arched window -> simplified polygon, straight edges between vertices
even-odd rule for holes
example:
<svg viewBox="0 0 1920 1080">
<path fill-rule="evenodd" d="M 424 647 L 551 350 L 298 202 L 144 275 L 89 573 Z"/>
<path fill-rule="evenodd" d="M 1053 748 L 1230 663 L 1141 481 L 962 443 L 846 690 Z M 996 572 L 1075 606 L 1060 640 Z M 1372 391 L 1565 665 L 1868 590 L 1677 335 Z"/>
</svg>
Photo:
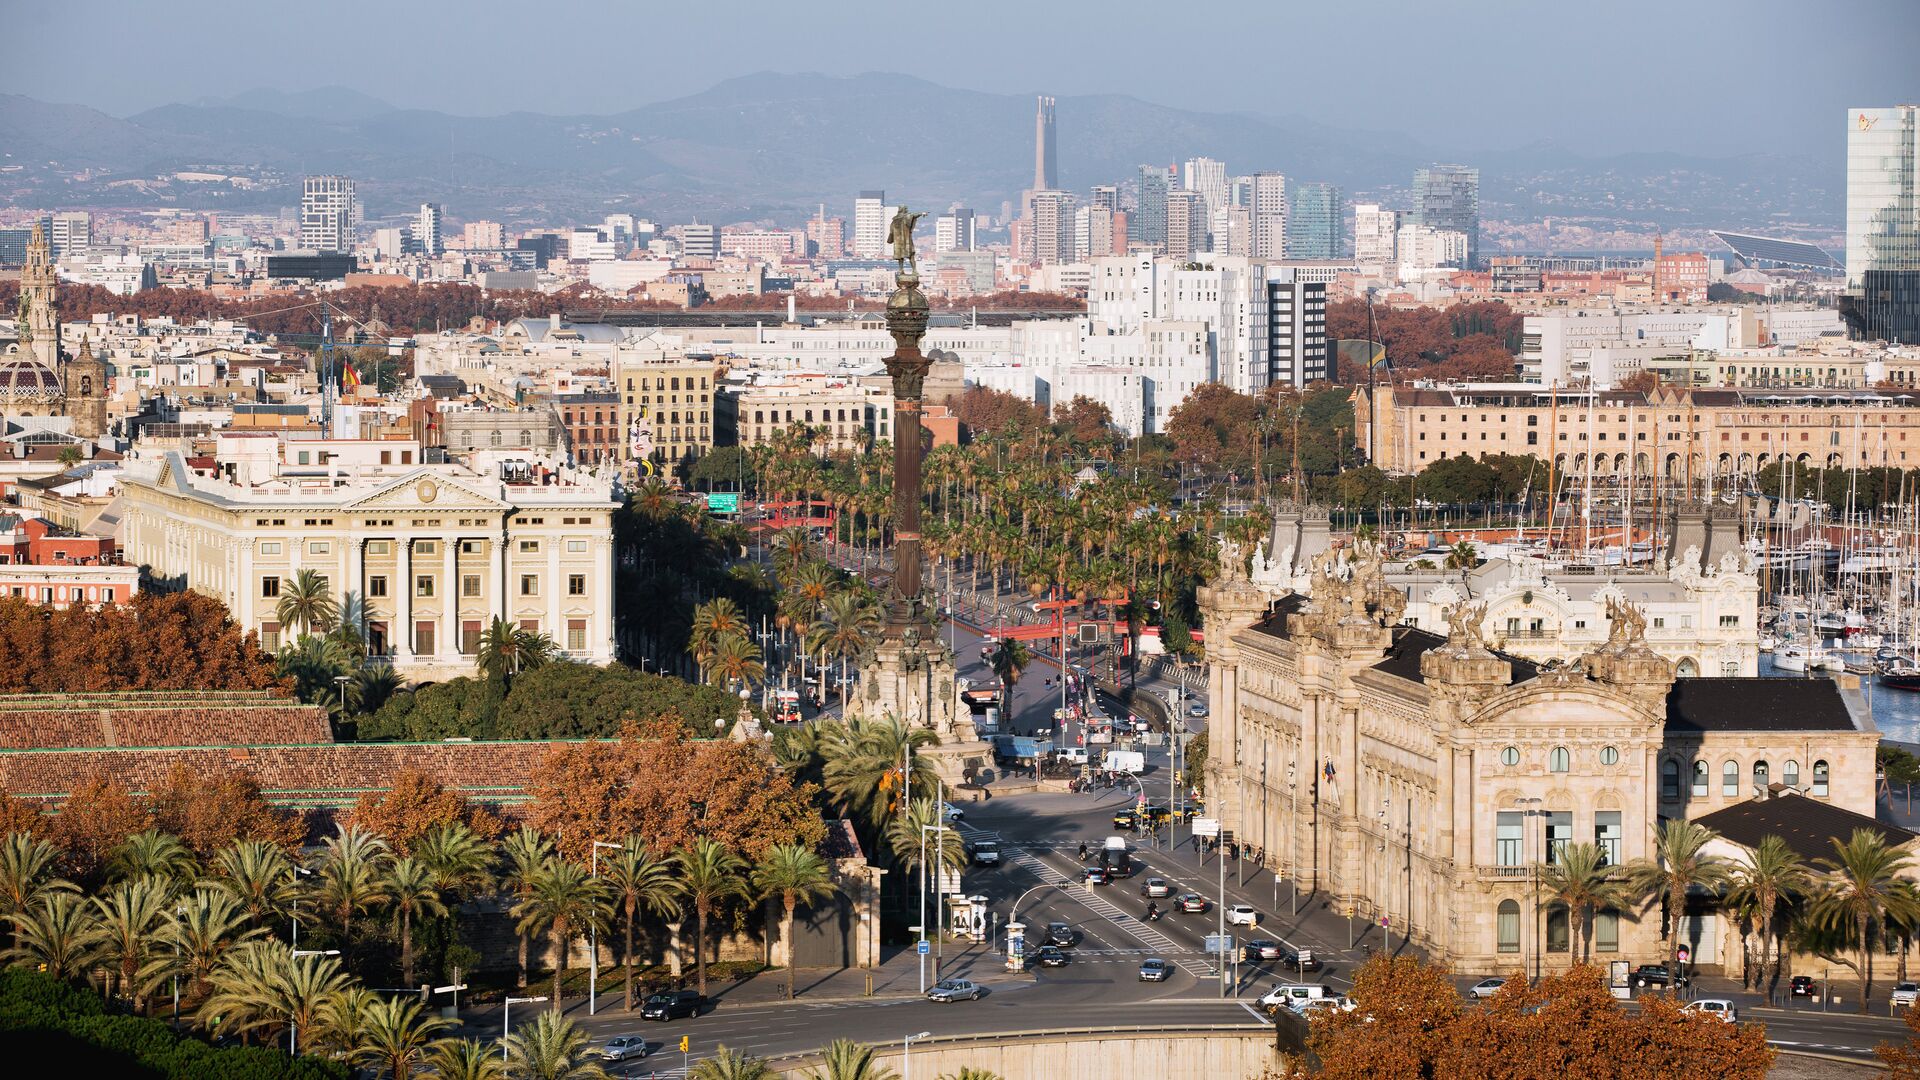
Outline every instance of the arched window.
<svg viewBox="0 0 1920 1080">
<path fill-rule="evenodd" d="M 1520 905 L 1515 900 L 1504 900 L 1497 907 L 1497 948 L 1499 953 L 1518 953 L 1520 949 Z"/>
<path fill-rule="evenodd" d="M 1661 770 L 1661 797 L 1668 799 L 1677 799 L 1679 795 L 1679 765 L 1678 760 L 1669 758 L 1663 762 Z"/>
<path fill-rule="evenodd" d="M 1570 754 L 1566 747 L 1556 747 L 1550 752 L 1549 761 L 1550 771 L 1554 773 L 1565 773 L 1569 771 L 1570 765 Z"/>
<path fill-rule="evenodd" d="M 1518 764 L 1520 756 L 1518 749 L 1514 746 L 1506 746 L 1501 752 L 1501 759 L 1503 764 L 1510 767 Z"/>
<path fill-rule="evenodd" d="M 1549 953 L 1566 953 L 1570 951 L 1571 924 L 1569 908 L 1565 905 L 1556 903 L 1548 907 L 1545 920 L 1546 940 L 1546 948 Z"/>
<path fill-rule="evenodd" d="M 1728 760 L 1723 763 L 1722 776 L 1722 791 L 1723 797 L 1737 797 L 1739 793 L 1740 770 L 1736 761 Z"/>
<path fill-rule="evenodd" d="M 1698 677 L 1699 671 L 1697 663 L 1692 658 L 1683 658 L 1679 663 L 1676 670 L 1677 677 L 1686 678 Z"/>
<path fill-rule="evenodd" d="M 1817 797 L 1826 797 L 1828 793 L 1829 769 L 1826 760 L 1816 760 L 1812 766 L 1812 781 L 1811 794 Z"/>
<path fill-rule="evenodd" d="M 1798 761 L 1789 759 L 1783 766 L 1783 784 L 1789 787 L 1798 787 L 1800 782 Z"/>
<path fill-rule="evenodd" d="M 1770 784 L 1770 768 L 1768 762 L 1761 760 L 1754 762 L 1752 769 L 1753 784 L 1757 792 L 1764 792 Z"/>
<path fill-rule="evenodd" d="M 1691 791 L 1691 795 L 1696 798 L 1705 798 L 1709 793 L 1709 765 L 1703 760 L 1697 759 L 1693 761 Z"/>
</svg>

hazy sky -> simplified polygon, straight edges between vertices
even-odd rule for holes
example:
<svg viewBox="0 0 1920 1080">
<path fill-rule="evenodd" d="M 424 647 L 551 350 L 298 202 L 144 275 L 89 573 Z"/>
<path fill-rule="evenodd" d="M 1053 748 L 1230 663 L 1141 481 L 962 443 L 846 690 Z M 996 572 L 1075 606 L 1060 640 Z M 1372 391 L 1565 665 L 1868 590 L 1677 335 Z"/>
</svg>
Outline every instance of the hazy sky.
<svg viewBox="0 0 1920 1080">
<path fill-rule="evenodd" d="M 1599 154 L 1642 149 L 1727 154 L 1767 148 L 1825 156 L 1841 152 L 1846 107 L 1920 101 L 1920 0 L 1615 0 L 1607 3 L 1504 0 L 1204 0 L 1198 3 L 963 0 L 959 3 L 730 0 L 690 4 L 641 0 L 325 0 L 303 3 L 251 0 L 65 0 L 59 3 L 7 3 L 11 43 L 0 71 L 0 90 L 95 106 L 115 115 L 263 86 L 289 91 L 343 83 L 397 105 L 471 114 L 507 112 L 606 113 L 693 93 L 727 77 L 759 71 L 901 71 L 946 84 L 995 92 L 1122 93 L 1183 108 L 1313 116 L 1331 125 L 1404 132 L 1437 149 L 1499 149 L 1548 138 Z"/>
</svg>

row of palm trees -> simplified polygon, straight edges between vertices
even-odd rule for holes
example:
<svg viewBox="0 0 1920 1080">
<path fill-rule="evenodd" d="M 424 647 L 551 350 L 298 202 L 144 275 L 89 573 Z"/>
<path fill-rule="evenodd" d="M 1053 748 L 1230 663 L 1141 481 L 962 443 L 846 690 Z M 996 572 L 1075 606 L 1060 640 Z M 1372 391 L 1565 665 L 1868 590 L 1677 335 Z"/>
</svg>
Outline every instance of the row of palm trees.
<svg viewBox="0 0 1920 1080">
<path fill-rule="evenodd" d="M 1742 938 L 1743 982 L 1765 986 L 1770 997 L 1777 989 L 1785 960 L 1795 950 L 1829 956 L 1855 971 L 1863 983 L 1860 1011 L 1866 1011 L 1873 986 L 1875 950 L 1898 944 L 1903 979 L 1907 946 L 1920 934 L 1920 889 L 1909 875 L 1915 867 L 1911 857 L 1888 844 L 1884 832 L 1857 828 L 1846 841 L 1833 840 L 1834 856 L 1807 862 L 1782 838 L 1771 834 L 1733 860 L 1708 850 L 1720 834 L 1694 821 L 1668 820 L 1655 831 L 1652 856 L 1619 866 L 1609 865 L 1604 849 L 1591 843 L 1560 846 L 1552 863 L 1540 868 L 1544 897 L 1567 908 L 1579 958 L 1587 959 L 1596 913 L 1660 904 L 1665 909 L 1670 965 L 1677 963 L 1681 925 L 1690 894 L 1710 893 L 1733 918 Z"/>
<path fill-rule="evenodd" d="M 880 1063 L 872 1046 L 841 1038 L 828 1045 L 822 1053 L 820 1063 L 805 1074 L 810 1080 L 898 1080 L 898 1074 Z M 689 1073 L 689 1080 L 776 1080 L 778 1074 L 767 1061 L 741 1054 L 722 1044 L 715 1056 L 695 1065 Z M 937 1080 L 1002 1080 L 997 1074 L 981 1068 L 963 1067 L 954 1072 L 943 1074 Z"/>
</svg>

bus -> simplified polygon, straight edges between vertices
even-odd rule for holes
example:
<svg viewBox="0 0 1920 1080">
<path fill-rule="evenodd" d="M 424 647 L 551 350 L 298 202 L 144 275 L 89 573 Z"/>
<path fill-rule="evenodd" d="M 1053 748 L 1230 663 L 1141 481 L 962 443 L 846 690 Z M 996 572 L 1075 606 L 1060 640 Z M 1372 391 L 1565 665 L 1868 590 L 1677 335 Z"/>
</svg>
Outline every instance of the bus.
<svg viewBox="0 0 1920 1080">
<path fill-rule="evenodd" d="M 782 723 L 796 723 L 802 719 L 800 711 L 800 700 L 798 691 L 783 689 L 774 691 L 774 703 L 775 721 Z"/>
</svg>

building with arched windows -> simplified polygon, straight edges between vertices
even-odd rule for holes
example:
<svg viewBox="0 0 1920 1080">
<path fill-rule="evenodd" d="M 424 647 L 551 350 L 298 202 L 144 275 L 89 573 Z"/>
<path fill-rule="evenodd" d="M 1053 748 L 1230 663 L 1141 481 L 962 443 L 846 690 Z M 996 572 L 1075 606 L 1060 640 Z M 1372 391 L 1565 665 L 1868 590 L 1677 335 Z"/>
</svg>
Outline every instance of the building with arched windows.
<svg viewBox="0 0 1920 1080">
<path fill-rule="evenodd" d="M 1677 679 L 1675 660 L 1650 646 L 1646 615 L 1631 601 L 1608 596 L 1593 638 L 1572 654 L 1536 662 L 1510 652 L 1485 632 L 1488 600 L 1461 598 L 1436 627 L 1410 625 L 1408 598 L 1374 551 L 1354 560 L 1322 554 L 1303 572 L 1300 590 L 1274 597 L 1250 579 L 1236 550 L 1223 556 L 1220 576 L 1200 592 L 1211 678 L 1208 812 L 1280 874 L 1303 881 L 1341 913 L 1402 933 L 1461 972 L 1569 967 L 1578 953 L 1576 918 L 1541 894 L 1542 876 L 1571 843 L 1594 844 L 1612 866 L 1651 855 L 1655 828 L 1665 819 L 1698 818 L 1758 801 L 1800 799 L 1777 812 L 1806 808 L 1869 824 L 1874 811 L 1876 731 L 1854 678 L 1793 680 L 1714 675 Z M 1598 911 L 1591 928 L 1592 958 L 1654 961 L 1664 955 L 1662 910 Z M 1714 911 L 1688 909 L 1681 932 L 1698 964 L 1737 963 L 1738 943 Z"/>
</svg>

